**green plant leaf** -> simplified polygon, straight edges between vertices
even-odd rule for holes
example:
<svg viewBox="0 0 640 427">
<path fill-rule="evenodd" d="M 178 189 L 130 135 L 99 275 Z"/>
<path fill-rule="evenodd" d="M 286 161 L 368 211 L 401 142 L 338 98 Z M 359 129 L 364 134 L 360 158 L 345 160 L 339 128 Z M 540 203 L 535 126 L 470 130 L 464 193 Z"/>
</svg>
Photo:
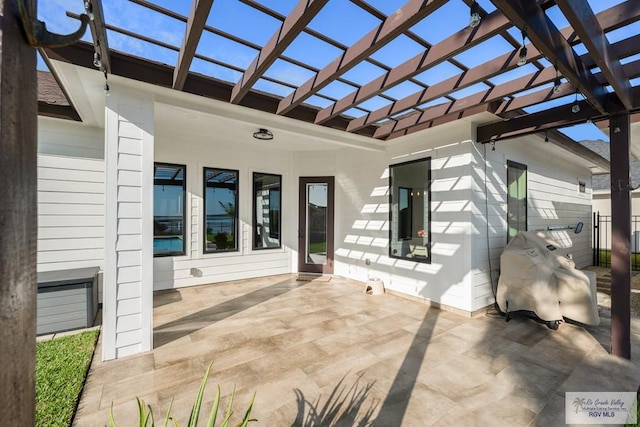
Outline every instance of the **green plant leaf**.
<svg viewBox="0 0 640 427">
<path fill-rule="evenodd" d="M 175 397 L 172 397 L 170 404 L 165 417 L 164 423 L 164 427 L 167 427 L 168 425 L 169 420 L 173 420 L 174 421 L 174 425 L 176 425 L 176 424 L 175 420 L 172 419 L 170 415 L 172 407 Z"/>
<path fill-rule="evenodd" d="M 213 362 L 209 364 L 206 370 L 199 389 L 196 399 L 192 408 L 191 414 L 187 426 L 190 427 L 197 427 L 198 420 L 202 402 L 205 389 L 211 367 Z"/>
<path fill-rule="evenodd" d="M 147 427 L 148 421 L 150 420 L 151 422 L 151 426 L 149 427 L 154 427 L 155 425 L 155 423 L 152 409 L 149 404 L 147 407 L 149 411 L 145 420 L 144 426 Z"/>
<path fill-rule="evenodd" d="M 141 398 L 136 397 L 138 407 L 139 415 L 139 427 L 146 427 L 146 411 L 145 404 L 144 400 L 140 399 Z"/>
<path fill-rule="evenodd" d="M 187 426 L 190 427 L 197 427 L 200 412 L 206 386 L 211 368 L 214 363 L 210 363 L 206 370 L 195 399 Z M 146 403 L 142 398 L 136 397 L 139 413 L 139 427 L 155 427 L 155 422 L 152 407 Z M 211 412 L 208 420 L 207 427 L 215 427 L 216 421 L 221 399 L 221 388 L 217 386 L 216 396 L 212 404 Z M 230 421 L 233 414 L 233 408 L 236 392 L 235 385 L 230 396 L 223 421 L 218 427 L 229 427 Z M 236 427 L 246 427 L 249 423 L 258 420 L 249 418 L 255 401 L 256 393 L 254 393 L 242 420 Z M 171 415 L 173 404 L 175 398 L 172 398 L 164 418 L 164 427 L 168 427 L 170 421 L 174 427 L 180 427 L 179 423 Z M 109 413 L 109 427 L 116 427 L 113 415 L 113 404 L 112 402 Z"/>
<path fill-rule="evenodd" d="M 215 427 L 215 422 L 217 417 L 217 413 L 219 408 L 221 393 L 220 387 L 218 385 L 216 395 L 214 400 L 213 403 L 210 415 L 207 425 L 207 427 Z"/>
<path fill-rule="evenodd" d="M 235 396 L 236 391 L 236 387 L 234 386 L 227 409 L 224 420 L 220 427 L 227 427 L 229 426 L 229 422 L 233 412 L 233 404 Z"/>
<path fill-rule="evenodd" d="M 245 427 L 252 421 L 257 421 L 254 419 L 250 419 L 250 416 L 255 399 L 256 395 L 255 391 L 247 409 L 245 413 L 245 415 L 242 421 L 237 427 Z"/>
<path fill-rule="evenodd" d="M 116 426 L 113 414 L 113 403 L 111 403 L 109 414 L 109 426 L 112 427 L 116 427 Z"/>
</svg>

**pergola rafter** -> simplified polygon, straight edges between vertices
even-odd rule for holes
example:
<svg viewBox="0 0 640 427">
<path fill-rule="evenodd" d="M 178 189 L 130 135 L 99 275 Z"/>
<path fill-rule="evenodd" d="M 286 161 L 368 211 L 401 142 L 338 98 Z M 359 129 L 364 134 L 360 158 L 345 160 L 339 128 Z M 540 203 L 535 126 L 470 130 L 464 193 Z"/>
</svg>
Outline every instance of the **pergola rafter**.
<svg viewBox="0 0 640 427">
<path fill-rule="evenodd" d="M 369 114 L 352 120 L 346 129 L 351 132 L 355 132 L 365 127 L 408 110 L 422 104 L 435 100 L 455 91 L 463 89 L 517 68 L 518 51 L 514 50 L 479 65 L 467 71 L 441 81 L 427 88 L 373 111 Z M 635 7 L 631 9 L 623 3 L 601 12 L 596 15 L 599 25 L 607 31 L 611 31 L 640 19 L 640 7 Z M 620 41 L 612 46 L 615 57 L 626 57 L 638 52 L 640 44 L 640 37 L 636 36 Z M 528 50 L 528 57 L 531 62 L 541 58 L 542 54 L 529 42 L 526 46 Z M 561 32 L 574 45 L 580 42 L 576 37 L 572 27 L 563 28 Z M 595 65 L 592 58 L 584 54 L 581 58 L 589 68 Z"/>
<path fill-rule="evenodd" d="M 556 75 L 554 67 L 548 67 L 542 71 L 530 74 L 511 81 L 460 99 L 444 104 L 428 108 L 422 111 L 394 121 L 390 121 L 378 127 L 374 134 L 375 138 L 383 138 L 390 134 L 402 135 L 398 132 L 405 130 L 417 125 L 422 125 L 435 119 L 440 115 L 456 113 L 468 108 L 472 108 L 477 105 L 488 103 L 503 99 L 499 107 L 495 110 L 495 114 L 526 108 L 540 103 L 570 95 L 575 92 L 575 87 L 569 83 L 561 84 L 557 89 L 551 88 L 538 91 L 522 96 L 505 99 L 519 92 L 524 87 L 530 89 L 554 82 Z M 638 46 L 628 40 L 617 43 L 614 50 L 626 56 L 635 52 Z M 640 59 L 627 64 L 623 68 L 623 72 L 633 78 L 640 76 Z M 599 84 L 606 85 L 607 81 L 605 75 L 601 72 L 593 76 Z M 580 57 L 589 67 L 593 65 L 588 53 Z M 640 36 L 635 36 L 632 41 L 640 42 Z"/>
<path fill-rule="evenodd" d="M 214 0 L 193 0 L 185 31 L 185 33 L 174 72 L 172 88 L 181 90 L 184 86 L 197 46 L 202 34 Z"/>
<path fill-rule="evenodd" d="M 455 33 L 429 49 L 419 54 L 367 84 L 319 112 L 315 122 L 322 123 L 334 117 L 347 110 L 356 104 L 367 100 L 377 95 L 409 78 L 417 75 L 423 71 L 453 57 L 459 53 L 473 46 L 477 45 L 508 28 L 512 23 L 501 13 L 497 11 L 488 16 L 480 26 L 472 29 L 466 28 Z"/>
<path fill-rule="evenodd" d="M 628 77 L 625 74 L 619 61 L 613 54 L 611 47 L 603 29 L 600 25 L 588 3 L 581 0 L 556 0 L 557 4 L 586 47 L 593 59 L 615 91 L 618 97 L 627 109 L 634 108 L 630 93 L 631 87 Z"/>
<path fill-rule="evenodd" d="M 314 77 L 310 79 L 290 95 L 282 99 L 276 113 L 283 115 L 312 95 L 330 83 L 337 77 L 351 69 L 361 61 L 381 48 L 409 28 L 444 4 L 446 0 L 410 0 L 407 4 L 391 15 L 323 69 Z"/>
<path fill-rule="evenodd" d="M 238 82 L 237 82 L 232 91 L 231 103 L 238 104 L 255 83 L 264 73 L 278 58 L 289 45 L 326 4 L 329 0 L 300 0 L 292 12 L 284 21 L 279 29 L 274 33 L 265 46 L 251 63 Z"/>
<path fill-rule="evenodd" d="M 495 6 L 503 12 L 517 27 L 521 29 L 531 41 L 558 69 L 594 106 L 597 110 L 603 113 L 607 110 L 607 92 L 606 88 L 598 84 L 592 73 L 580 59 L 569 43 L 537 2 L 526 0 L 492 0 Z"/>
</svg>

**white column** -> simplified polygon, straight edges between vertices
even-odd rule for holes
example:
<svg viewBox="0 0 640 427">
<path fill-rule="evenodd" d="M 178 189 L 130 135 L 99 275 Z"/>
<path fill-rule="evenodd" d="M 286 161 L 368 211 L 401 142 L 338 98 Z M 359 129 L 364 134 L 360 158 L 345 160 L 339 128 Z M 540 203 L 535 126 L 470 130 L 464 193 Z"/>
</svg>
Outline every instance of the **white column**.
<svg viewBox="0 0 640 427">
<path fill-rule="evenodd" d="M 154 155 L 154 101 L 151 95 L 137 92 L 111 84 L 110 96 L 106 97 L 105 118 L 105 179 L 106 185 L 104 294 L 103 303 L 103 361 L 151 350 L 153 346 L 153 169 Z"/>
</svg>

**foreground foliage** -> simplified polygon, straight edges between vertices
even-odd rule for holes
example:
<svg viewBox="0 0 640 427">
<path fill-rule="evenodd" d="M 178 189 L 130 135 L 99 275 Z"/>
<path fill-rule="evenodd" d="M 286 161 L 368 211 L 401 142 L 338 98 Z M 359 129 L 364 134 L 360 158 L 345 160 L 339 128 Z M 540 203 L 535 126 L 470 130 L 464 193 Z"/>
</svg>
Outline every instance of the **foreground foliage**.
<svg viewBox="0 0 640 427">
<path fill-rule="evenodd" d="M 98 330 L 94 330 L 39 343 L 36 344 L 36 426 L 67 426 L 71 423 L 77 404 L 92 358 L 99 332 Z"/>
<path fill-rule="evenodd" d="M 211 363 L 206 370 L 192 408 L 189 419 L 187 423 L 187 427 L 197 427 L 205 389 L 211 367 Z M 139 417 L 138 425 L 141 427 L 155 427 L 155 422 L 152 408 L 141 399 L 137 398 Z M 206 427 L 215 427 L 219 409 L 221 396 L 220 388 L 218 385 L 216 394 Z M 217 427 L 229 427 L 231 418 L 233 414 L 233 406 L 235 394 L 235 387 L 232 393 L 221 423 Z M 241 422 L 236 425 L 236 427 L 246 427 L 250 422 L 258 420 L 250 418 L 255 398 L 255 392 L 252 398 Z M 172 399 L 166 414 L 162 425 L 166 427 L 171 423 L 175 427 L 181 426 L 171 415 L 173 400 Z M 109 423 L 110 427 L 116 427 L 112 405 L 109 416 Z"/>
</svg>

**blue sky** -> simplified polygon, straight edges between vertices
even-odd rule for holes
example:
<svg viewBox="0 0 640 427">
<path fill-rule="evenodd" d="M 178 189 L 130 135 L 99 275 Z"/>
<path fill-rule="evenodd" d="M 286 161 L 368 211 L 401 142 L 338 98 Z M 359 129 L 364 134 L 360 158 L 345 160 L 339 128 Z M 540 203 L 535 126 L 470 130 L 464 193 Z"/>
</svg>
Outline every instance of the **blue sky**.
<svg viewBox="0 0 640 427">
<path fill-rule="evenodd" d="M 176 46 L 181 44 L 185 28 L 185 23 L 149 10 L 129 0 L 102 0 L 106 23 Z M 215 0 L 206 24 L 242 38 L 258 46 L 264 45 L 278 27 L 278 21 L 236 0 Z M 324 33 L 344 45 L 351 45 L 372 29 L 379 21 L 347 0 L 331 0 L 309 24 L 310 29 Z M 469 8 L 460 0 L 451 0 L 430 16 L 413 27 L 411 30 L 434 45 L 467 25 Z M 257 54 L 256 50 L 205 32 L 195 53 L 245 69 Z M 287 48 L 285 55 L 321 69 L 338 56 L 341 50 L 304 33 Z M 77 28 L 77 21 L 66 16 L 66 10 L 79 14 L 84 11 L 83 0 L 39 1 L 39 19 L 45 21 L 50 32 L 69 33 Z M 108 38 L 111 48 L 174 66 L 177 61 L 177 52 L 109 31 Z M 400 36 L 372 55 L 374 59 L 390 66 L 396 66 L 424 50 L 422 46 L 405 36 Z M 501 38 L 496 37 L 455 57 L 464 66 L 473 67 L 503 53 L 510 52 L 514 48 Z M 264 75 L 295 85 L 299 85 L 312 77 L 312 72 L 285 61 L 276 61 Z M 238 71 L 195 58 L 190 70 L 234 83 L 242 76 Z M 353 86 L 336 81 L 306 101 L 321 108 L 330 105 L 330 101 L 322 96 L 341 98 L 354 90 Z M 369 62 L 364 62 L 346 73 L 343 77 L 358 84 L 364 84 L 384 73 L 383 69 Z M 418 75 L 414 78 L 429 85 L 460 73 L 460 69 L 450 63 L 446 62 Z M 595 125 L 581 125 L 561 130 L 574 139 L 609 139 Z M 407 81 L 388 90 L 384 94 L 397 99 L 413 94 L 421 88 L 417 85 Z M 407 0 L 366 0 L 373 6 L 385 14 L 391 14 L 405 4 Z M 282 14 L 288 14 L 299 0 L 257 0 L 267 7 Z M 191 1 L 153 0 L 157 4 L 188 17 Z M 254 88 L 285 96 L 293 89 L 261 78 Z M 507 78 L 517 78 L 535 70 L 530 63 L 505 75 L 491 79 L 492 84 L 500 84 Z M 623 31 L 619 30 L 608 35 L 610 43 L 640 32 L 640 22 Z M 588 0 L 595 13 L 623 2 L 623 0 Z M 374 110 L 392 102 L 384 97 L 377 96 L 361 104 L 363 108 Z M 555 5 L 547 12 L 558 28 L 565 28 L 568 24 Z M 487 89 L 486 84 L 480 83 L 454 93 L 457 99 Z M 477 0 L 486 11 L 491 12 L 496 9 L 489 0 Z M 545 104 L 545 108 L 574 101 L 561 98 Z M 364 110 L 353 108 L 345 113 L 356 117 L 365 114 Z M 519 30 L 512 28 L 511 33 L 518 41 L 521 37 Z M 584 46 L 575 47 L 578 54 L 586 53 Z M 438 104 L 444 100 L 436 100 L 420 107 Z M 92 41 L 88 31 L 83 40 Z M 40 60 L 39 69 L 46 69 L 44 63 Z M 541 107 L 528 109 L 531 113 Z M 543 66 L 551 65 L 543 59 Z"/>
</svg>

